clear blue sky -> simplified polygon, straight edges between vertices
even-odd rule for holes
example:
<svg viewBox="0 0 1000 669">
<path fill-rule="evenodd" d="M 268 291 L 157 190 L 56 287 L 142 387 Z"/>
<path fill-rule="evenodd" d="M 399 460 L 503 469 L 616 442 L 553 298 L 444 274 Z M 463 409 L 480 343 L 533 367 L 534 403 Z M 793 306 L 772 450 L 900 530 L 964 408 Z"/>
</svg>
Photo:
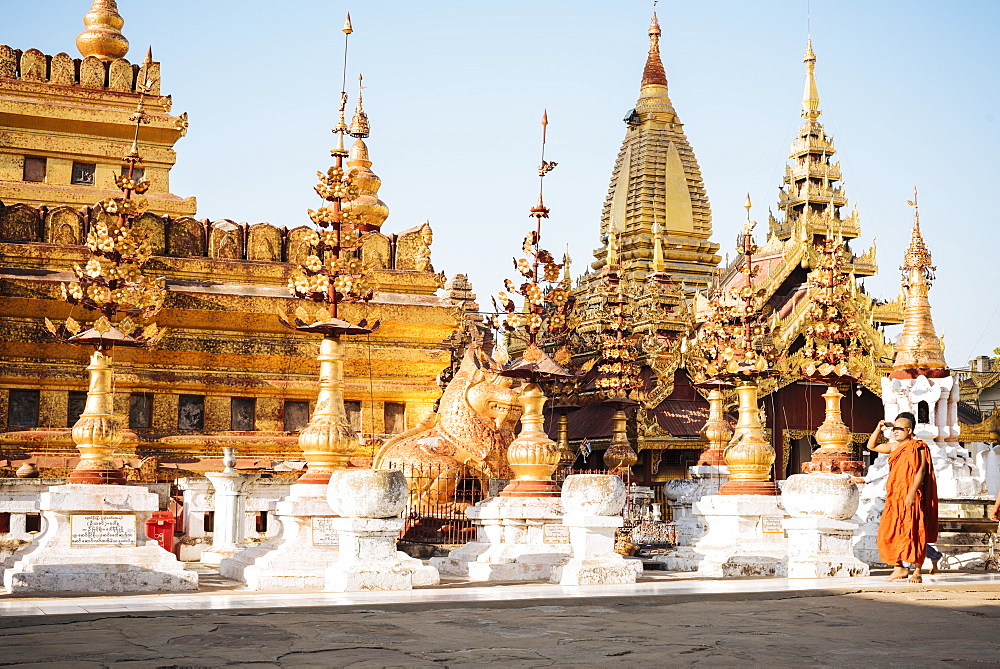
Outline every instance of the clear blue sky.
<svg viewBox="0 0 1000 669">
<path fill-rule="evenodd" d="M 435 231 L 433 258 L 437 270 L 469 273 L 483 306 L 511 272 L 510 257 L 518 251 L 535 196 L 540 114 L 547 106 L 550 121 L 548 157 L 560 165 L 546 180 L 546 200 L 553 214 L 543 233 L 543 244 L 557 253 L 569 245 L 578 275 L 591 259 L 610 172 L 625 129 L 621 119 L 635 101 L 646 50 L 650 2 L 565 0 L 496 2 L 340 1 L 180 0 L 171 3 L 118 0 L 135 62 L 151 43 L 176 112 L 190 112 L 191 130 L 179 143 L 171 191 L 199 197 L 199 216 L 294 226 L 308 221 L 304 209 L 315 206 L 313 174 L 328 165 L 340 81 L 343 15 L 350 9 L 354 22 L 348 71 L 351 84 L 364 72 L 373 170 L 383 178 L 382 198 L 392 210 L 384 231 L 399 231 L 429 219 Z M 848 196 L 859 208 L 864 234 L 859 251 L 877 234 L 881 274 L 867 281 L 871 293 L 894 297 L 912 218 L 906 202 L 914 185 L 920 187 L 924 233 L 939 271 L 931 296 L 937 330 L 946 334 L 948 360 L 955 367 L 1000 345 L 1000 285 L 996 168 L 998 152 L 998 1 L 966 0 L 946 3 L 917 0 L 813 2 L 810 12 L 824 122 L 837 143 Z M 711 2 L 661 2 L 662 51 L 673 100 L 702 168 L 714 216 L 714 240 L 732 250 L 747 191 L 753 196 L 753 217 L 763 221 L 773 205 L 791 139 L 800 121 L 806 0 L 718 0 Z M 4 3 L 0 43 L 78 55 L 73 44 L 90 0 L 46 0 L 34 3 Z"/>
</svg>

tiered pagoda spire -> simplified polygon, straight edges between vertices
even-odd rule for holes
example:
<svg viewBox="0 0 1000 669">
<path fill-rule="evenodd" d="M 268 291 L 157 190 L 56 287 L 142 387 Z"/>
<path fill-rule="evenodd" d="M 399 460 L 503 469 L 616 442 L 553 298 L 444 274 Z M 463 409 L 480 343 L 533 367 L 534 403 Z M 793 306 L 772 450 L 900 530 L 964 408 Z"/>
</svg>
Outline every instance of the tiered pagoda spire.
<svg viewBox="0 0 1000 669">
<path fill-rule="evenodd" d="M 349 134 L 355 138 L 347 159 L 348 174 L 353 180 L 359 191 L 359 196 L 344 205 L 344 210 L 358 215 L 365 231 L 379 230 L 389 214 L 389 207 L 377 196 L 381 185 L 381 179 L 370 169 L 372 165 L 368 148 L 364 140 L 370 135 L 370 121 L 364 109 L 362 93 L 364 88 L 362 84 L 363 79 L 359 75 L 359 89 L 356 109 L 352 119 Z"/>
<path fill-rule="evenodd" d="M 785 242 L 798 231 L 801 239 L 810 240 L 831 232 L 847 239 L 856 238 L 861 233 L 856 211 L 845 217 L 841 217 L 841 209 L 849 203 L 840 182 L 842 177 L 839 162 L 832 162 L 836 152 L 833 141 L 818 119 L 822 113 L 815 75 L 816 57 L 809 38 L 804 58 L 806 75 L 801 114 L 804 120 L 794 140 L 784 178 L 784 184 L 779 190 L 779 208 L 784 214 L 784 221 L 779 221 L 772 215 L 770 221 L 770 234 Z M 827 212 L 832 207 L 832 218 Z"/>
<path fill-rule="evenodd" d="M 640 280 L 653 270 L 655 252 L 654 227 L 658 225 L 662 234 L 663 270 L 691 288 L 705 287 L 720 259 L 716 253 L 719 247 L 709 240 L 711 233 L 711 211 L 697 161 L 668 94 L 667 81 L 659 51 L 660 28 L 655 12 L 649 30 L 649 48 L 641 82 L 640 95 L 635 107 L 626 115 L 627 132 L 614 166 L 608 195 L 602 212 L 601 232 L 606 244 L 595 251 L 594 269 L 599 270 L 608 264 L 609 247 L 616 247 L 620 276 Z"/>
<path fill-rule="evenodd" d="M 905 299 L 903 329 L 895 348 L 896 353 L 891 378 L 912 378 L 919 375 L 934 377 L 944 377 L 949 375 L 941 341 L 935 332 L 928 295 L 935 269 L 932 264 L 931 255 L 922 238 L 916 200 L 914 200 L 914 222 L 909 246 L 904 257 L 902 283 Z"/>
</svg>

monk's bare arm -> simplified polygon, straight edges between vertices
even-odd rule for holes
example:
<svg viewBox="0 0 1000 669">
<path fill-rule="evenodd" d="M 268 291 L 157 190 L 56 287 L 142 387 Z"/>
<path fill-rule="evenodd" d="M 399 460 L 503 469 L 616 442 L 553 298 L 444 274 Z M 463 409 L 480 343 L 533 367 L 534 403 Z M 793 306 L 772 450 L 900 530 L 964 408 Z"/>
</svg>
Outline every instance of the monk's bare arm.
<svg viewBox="0 0 1000 669">
<path fill-rule="evenodd" d="M 906 498 L 906 503 L 911 505 L 916 503 L 916 494 L 922 485 L 927 471 L 928 464 L 924 455 L 923 449 L 918 451 L 921 464 L 914 476 L 908 491 Z"/>
<path fill-rule="evenodd" d="M 870 436 L 867 445 L 869 450 L 881 453 L 891 453 L 891 448 L 888 443 L 878 444 L 878 440 L 882 429 L 884 425 L 884 421 L 880 421 Z"/>
</svg>

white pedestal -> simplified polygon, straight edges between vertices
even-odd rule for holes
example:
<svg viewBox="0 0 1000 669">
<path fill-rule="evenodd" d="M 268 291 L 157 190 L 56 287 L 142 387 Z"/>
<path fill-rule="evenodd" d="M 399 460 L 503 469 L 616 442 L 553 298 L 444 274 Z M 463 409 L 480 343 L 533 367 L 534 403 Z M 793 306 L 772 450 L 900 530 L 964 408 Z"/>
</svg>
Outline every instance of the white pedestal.
<svg viewBox="0 0 1000 669">
<path fill-rule="evenodd" d="M 327 484 L 295 484 L 290 487 L 288 497 L 275 504 L 273 515 L 281 524 L 281 529 L 277 535 L 258 546 L 250 548 L 220 562 L 219 572 L 222 576 L 244 582 L 250 590 L 296 590 L 323 591 L 326 584 L 326 571 L 338 558 L 337 538 L 329 531 L 334 516 L 326 499 Z"/>
<path fill-rule="evenodd" d="M 326 590 L 339 592 L 411 590 L 414 585 L 437 585 L 439 581 L 438 571 L 396 550 L 396 541 L 406 521 L 398 518 L 373 519 L 367 518 L 336 518 L 331 525 L 339 532 L 340 546 L 338 559 L 326 572 Z"/>
<path fill-rule="evenodd" d="M 552 567 L 550 581 L 564 585 L 634 584 L 636 579 L 642 572 L 642 560 L 628 559 L 614 552 L 615 532 L 625 522 L 621 516 L 606 516 L 578 513 L 563 515 L 563 524 L 568 528 L 573 557 L 564 564 Z"/>
<path fill-rule="evenodd" d="M 205 474 L 215 489 L 214 498 L 215 503 L 214 518 L 213 544 L 201 553 L 201 563 L 218 565 L 223 559 L 229 558 L 246 549 L 246 508 L 247 490 L 259 478 L 259 474 L 247 474 L 222 472 Z"/>
<path fill-rule="evenodd" d="M 666 482 L 664 491 L 671 509 L 677 540 L 677 547 L 664 554 L 652 557 L 654 561 L 663 563 L 667 571 L 696 571 L 702 556 L 691 547 L 706 531 L 701 518 L 694 514 L 693 505 L 705 496 L 716 495 L 721 487 L 729 481 L 729 469 L 723 465 L 702 465 L 688 467 L 692 478 Z"/>
<path fill-rule="evenodd" d="M 820 517 L 786 518 L 783 524 L 787 535 L 788 551 L 787 576 L 791 578 L 815 578 L 869 576 L 869 566 L 855 557 L 852 548 L 852 535 L 859 526 L 853 522 Z"/>
<path fill-rule="evenodd" d="M 694 513 L 706 527 L 706 532 L 692 548 L 692 557 L 698 561 L 698 574 L 709 576 L 784 576 L 786 571 L 787 545 L 782 525 L 785 515 L 777 496 L 753 495 L 712 495 L 704 497 L 693 505 Z"/>
<path fill-rule="evenodd" d="M 52 487 L 39 495 L 38 507 L 43 516 L 43 530 L 34 543 L 15 554 L 13 565 L 5 571 L 4 582 L 9 593 L 49 592 L 169 592 L 197 590 L 198 574 L 184 569 L 184 564 L 145 535 L 145 523 L 159 507 L 158 495 L 137 486 L 70 484 Z"/>
<path fill-rule="evenodd" d="M 431 563 L 440 573 L 463 576 L 475 581 L 549 580 L 553 567 L 565 564 L 571 558 L 572 548 L 566 531 L 562 524 L 562 506 L 559 498 L 491 497 L 466 510 L 466 514 L 477 527 L 477 539 L 451 552 L 448 557 L 431 558 Z"/>
</svg>

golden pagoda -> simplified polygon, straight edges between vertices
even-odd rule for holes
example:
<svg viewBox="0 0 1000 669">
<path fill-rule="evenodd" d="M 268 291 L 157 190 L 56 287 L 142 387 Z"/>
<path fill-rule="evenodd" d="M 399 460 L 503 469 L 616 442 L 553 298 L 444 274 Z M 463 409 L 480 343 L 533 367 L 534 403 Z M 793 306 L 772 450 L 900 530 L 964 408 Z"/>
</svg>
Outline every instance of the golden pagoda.
<svg viewBox="0 0 1000 669">
<path fill-rule="evenodd" d="M 655 12 L 649 30 L 649 50 L 641 81 L 640 94 L 635 106 L 625 117 L 627 131 L 613 169 L 609 191 L 602 210 L 600 232 L 607 241 L 605 246 L 595 251 L 594 270 L 600 270 L 608 264 L 608 247 L 616 246 L 621 277 L 642 279 L 653 270 L 654 229 L 659 228 L 662 238 L 663 270 L 690 288 L 705 287 L 720 259 L 716 253 L 720 247 L 711 241 L 711 210 L 697 161 L 669 96 L 667 81 L 659 51 L 660 28 Z"/>
</svg>

